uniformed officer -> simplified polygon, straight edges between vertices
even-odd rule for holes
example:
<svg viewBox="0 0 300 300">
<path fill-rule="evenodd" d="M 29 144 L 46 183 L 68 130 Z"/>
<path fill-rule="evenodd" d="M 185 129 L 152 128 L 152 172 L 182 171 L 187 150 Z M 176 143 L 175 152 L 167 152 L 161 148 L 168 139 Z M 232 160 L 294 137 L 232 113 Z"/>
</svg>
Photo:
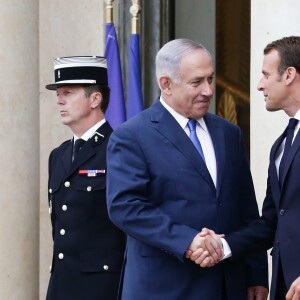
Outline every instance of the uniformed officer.
<svg viewBox="0 0 300 300">
<path fill-rule="evenodd" d="M 54 246 L 51 274 L 47 295 L 47 300 L 112 300 L 117 299 L 119 280 L 122 266 L 125 243 L 125 238 L 123 233 L 111 223 L 108 216 L 106 204 L 106 150 L 109 137 L 112 131 L 111 127 L 104 117 L 109 101 L 109 89 L 107 81 L 107 66 L 105 58 L 96 56 L 81 56 L 77 57 L 62 57 L 54 60 L 55 83 L 45 86 L 50 90 L 56 90 L 60 116 L 63 124 L 68 126 L 73 134 L 73 138 L 65 142 L 51 152 L 49 159 L 49 210 L 51 217 Z"/>
</svg>

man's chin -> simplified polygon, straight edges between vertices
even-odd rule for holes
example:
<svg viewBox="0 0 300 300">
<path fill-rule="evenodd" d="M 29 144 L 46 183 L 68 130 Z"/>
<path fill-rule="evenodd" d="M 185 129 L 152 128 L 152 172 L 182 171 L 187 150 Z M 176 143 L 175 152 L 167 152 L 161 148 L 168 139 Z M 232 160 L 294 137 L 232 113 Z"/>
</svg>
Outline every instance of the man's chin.
<svg viewBox="0 0 300 300">
<path fill-rule="evenodd" d="M 63 125 L 69 125 L 70 121 L 70 120 L 63 118 L 61 118 L 61 121 Z"/>
<path fill-rule="evenodd" d="M 270 112 L 273 112 L 281 110 L 279 109 L 281 108 L 277 108 L 270 106 L 266 105 L 266 110 Z"/>
</svg>

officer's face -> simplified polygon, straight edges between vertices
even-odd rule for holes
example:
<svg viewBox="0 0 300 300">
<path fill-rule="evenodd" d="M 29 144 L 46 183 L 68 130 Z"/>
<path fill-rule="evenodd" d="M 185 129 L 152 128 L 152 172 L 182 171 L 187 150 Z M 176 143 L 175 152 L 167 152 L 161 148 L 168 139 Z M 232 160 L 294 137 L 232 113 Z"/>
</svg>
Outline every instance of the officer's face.
<svg viewBox="0 0 300 300">
<path fill-rule="evenodd" d="M 60 108 L 59 112 L 61 117 L 62 123 L 68 126 L 72 129 L 76 127 L 81 127 L 79 126 L 85 127 L 85 125 L 88 121 L 91 114 L 92 109 L 90 96 L 88 99 L 82 86 L 64 86 L 57 88 L 57 103 Z"/>
</svg>

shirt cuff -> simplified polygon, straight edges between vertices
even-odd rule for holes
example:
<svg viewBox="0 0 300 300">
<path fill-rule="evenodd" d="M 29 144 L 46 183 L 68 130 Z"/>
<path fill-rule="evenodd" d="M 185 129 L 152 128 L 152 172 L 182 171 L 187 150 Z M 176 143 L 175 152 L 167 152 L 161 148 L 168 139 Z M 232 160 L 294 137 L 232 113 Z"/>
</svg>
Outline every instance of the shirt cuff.
<svg viewBox="0 0 300 300">
<path fill-rule="evenodd" d="M 221 259 L 223 260 L 228 258 L 232 256 L 232 253 L 230 248 L 227 242 L 224 238 L 221 238 L 222 246 L 223 244 L 224 257 Z"/>
</svg>

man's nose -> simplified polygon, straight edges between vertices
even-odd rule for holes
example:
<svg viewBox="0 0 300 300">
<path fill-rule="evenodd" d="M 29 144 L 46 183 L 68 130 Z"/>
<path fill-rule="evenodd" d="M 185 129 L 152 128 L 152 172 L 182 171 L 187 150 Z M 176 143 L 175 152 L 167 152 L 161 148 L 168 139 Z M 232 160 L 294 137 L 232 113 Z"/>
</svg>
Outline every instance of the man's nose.
<svg viewBox="0 0 300 300">
<path fill-rule="evenodd" d="M 214 90 L 213 85 L 208 83 L 209 82 L 206 82 L 203 87 L 202 94 L 206 96 L 211 96 L 209 97 L 213 96 Z"/>
<path fill-rule="evenodd" d="M 259 91 L 263 91 L 263 85 L 262 80 L 261 78 L 258 82 L 257 86 L 257 90 Z"/>
<path fill-rule="evenodd" d="M 59 106 L 60 105 L 64 104 L 63 97 L 62 97 L 59 95 L 57 95 L 56 102 Z"/>
</svg>

